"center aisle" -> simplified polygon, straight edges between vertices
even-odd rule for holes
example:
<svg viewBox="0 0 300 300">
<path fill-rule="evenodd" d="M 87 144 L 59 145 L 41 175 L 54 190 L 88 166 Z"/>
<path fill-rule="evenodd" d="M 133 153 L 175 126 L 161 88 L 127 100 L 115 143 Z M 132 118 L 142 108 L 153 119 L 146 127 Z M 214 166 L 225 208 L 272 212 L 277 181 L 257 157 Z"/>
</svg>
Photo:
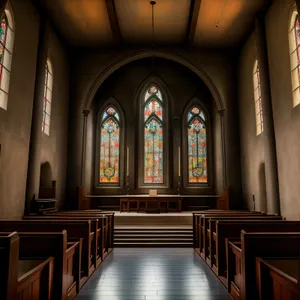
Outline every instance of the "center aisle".
<svg viewBox="0 0 300 300">
<path fill-rule="evenodd" d="M 229 296 L 227 291 L 208 267 L 192 248 L 115 248 L 96 271 L 82 289 L 75 300 L 162 300 L 228 300 L 233 299 Z"/>
</svg>

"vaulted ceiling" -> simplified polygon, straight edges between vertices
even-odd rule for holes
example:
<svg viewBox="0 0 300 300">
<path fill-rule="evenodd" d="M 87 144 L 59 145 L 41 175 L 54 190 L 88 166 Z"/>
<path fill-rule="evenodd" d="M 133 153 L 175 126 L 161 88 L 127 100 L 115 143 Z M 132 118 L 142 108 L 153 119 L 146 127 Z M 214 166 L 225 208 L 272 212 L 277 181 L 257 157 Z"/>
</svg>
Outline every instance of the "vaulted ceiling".
<svg viewBox="0 0 300 300">
<path fill-rule="evenodd" d="M 237 45 L 245 35 L 252 27 L 255 14 L 264 9 L 270 4 L 271 0 L 156 0 L 154 12 L 155 45 L 170 46 L 188 44 L 197 47 L 231 47 Z M 123 45 L 139 46 L 152 44 L 152 14 L 149 0 L 34 0 L 38 5 L 47 11 L 62 36 L 73 46 L 100 47 L 106 47 Z"/>
</svg>

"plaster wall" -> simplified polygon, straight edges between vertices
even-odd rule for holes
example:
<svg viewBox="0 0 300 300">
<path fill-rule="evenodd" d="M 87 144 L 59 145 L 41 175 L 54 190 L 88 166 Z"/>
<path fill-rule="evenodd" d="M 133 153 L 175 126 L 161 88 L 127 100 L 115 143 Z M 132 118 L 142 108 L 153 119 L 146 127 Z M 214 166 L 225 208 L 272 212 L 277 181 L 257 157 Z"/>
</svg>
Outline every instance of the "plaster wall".
<svg viewBox="0 0 300 300">
<path fill-rule="evenodd" d="M 288 33 L 290 17 L 294 3 L 294 0 L 276 0 L 266 15 L 266 28 L 269 57 L 270 77 L 274 120 L 277 154 L 281 210 L 282 215 L 290 219 L 300 219 L 300 201 L 299 197 L 300 191 L 299 179 L 300 169 L 300 158 L 299 154 L 300 144 L 300 136 L 299 132 L 300 124 L 300 105 L 293 107 L 292 90 L 290 68 L 289 46 Z"/>
<path fill-rule="evenodd" d="M 299 155 L 300 141 L 299 129 L 300 127 L 300 106 L 293 107 L 290 67 L 288 32 L 290 17 L 294 3 L 294 0 L 276 0 L 270 8 L 265 17 L 271 90 L 278 168 L 281 214 L 288 219 L 300 219 L 300 203 L 299 199 L 300 187 L 299 183 L 300 161 Z M 256 136 L 253 90 L 253 66 L 256 55 L 255 33 L 253 33 L 244 46 L 240 57 L 239 68 L 239 104 L 240 126 L 241 154 L 241 164 L 243 195 L 248 208 L 253 208 L 252 195 L 255 195 L 256 205 L 256 209 L 266 209 L 266 201 L 264 171 L 264 139 L 263 134 Z"/>
<path fill-rule="evenodd" d="M 24 211 L 27 170 L 29 147 L 32 107 L 35 79 L 39 26 L 39 16 L 29 0 L 12 0 L 11 4 L 15 22 L 15 35 L 10 84 L 7 110 L 0 109 L 0 142 L 1 146 L 0 163 L 0 217 L 4 217 L 8 218 L 21 216 Z"/>
<path fill-rule="evenodd" d="M 51 61 L 53 69 L 53 88 L 51 112 L 50 135 L 42 134 L 40 141 L 36 141 L 41 144 L 40 157 L 40 165 L 46 162 L 49 162 L 52 172 L 52 180 L 56 180 L 56 198 L 58 201 L 58 207 L 62 207 L 65 198 L 66 180 L 67 156 L 68 119 L 69 99 L 69 66 L 67 54 L 61 44 L 54 32 L 51 29 L 49 36 L 49 41 L 48 56 Z M 37 179 L 39 183 L 40 178 Z"/>
<path fill-rule="evenodd" d="M 40 21 L 39 14 L 30 0 L 10 0 L 15 20 L 15 33 L 14 48 L 7 110 L 0 109 L 0 142 L 1 146 L 0 157 L 0 217 L 10 218 L 23 216 L 24 210 L 30 135 L 32 111 L 36 73 L 36 64 Z M 49 39 L 49 54 L 53 63 L 54 73 L 54 85 L 50 137 L 43 136 L 41 141 L 37 141 L 41 146 L 40 163 L 50 161 L 54 178 L 57 182 L 57 195 L 58 200 L 64 199 L 67 154 L 68 106 L 69 97 L 68 74 L 68 61 L 63 49 L 52 30 Z"/>
<path fill-rule="evenodd" d="M 255 199 L 255 210 L 266 210 L 266 199 L 264 169 L 264 146 L 263 133 L 259 135 L 256 134 L 256 125 L 254 101 L 253 88 L 253 75 L 254 63 L 257 57 L 255 37 L 254 32 L 245 45 L 241 53 L 239 63 L 239 90 L 238 88 L 239 102 L 240 130 L 241 154 L 241 169 L 243 194 L 245 205 L 248 209 L 254 209 L 253 195 Z"/>
</svg>

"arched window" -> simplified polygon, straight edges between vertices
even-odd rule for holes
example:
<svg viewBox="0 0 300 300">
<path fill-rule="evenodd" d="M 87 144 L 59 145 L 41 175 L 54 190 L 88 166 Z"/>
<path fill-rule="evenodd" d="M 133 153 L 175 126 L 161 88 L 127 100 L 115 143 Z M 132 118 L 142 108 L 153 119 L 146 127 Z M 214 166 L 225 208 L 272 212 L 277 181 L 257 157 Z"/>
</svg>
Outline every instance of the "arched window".
<svg viewBox="0 0 300 300">
<path fill-rule="evenodd" d="M 207 134 L 206 119 L 204 114 L 202 110 L 197 106 L 192 106 L 187 113 L 186 121 L 187 126 L 188 160 L 188 183 L 208 183 L 207 172 Z"/>
<path fill-rule="evenodd" d="M 292 82 L 293 102 L 293 106 L 299 105 L 300 101 L 300 46 L 300 25 L 298 13 L 296 8 L 294 8 L 291 16 L 289 30 L 289 43 L 290 53 L 291 75 Z"/>
<path fill-rule="evenodd" d="M 254 64 L 253 76 L 254 96 L 255 111 L 256 117 L 256 131 L 257 135 L 258 135 L 263 132 L 263 118 L 262 105 L 261 86 L 259 69 L 258 60 L 256 60 Z"/>
<path fill-rule="evenodd" d="M 0 39 L 0 107 L 7 110 L 8 98 L 10 79 L 12 59 L 14 39 L 14 25 L 12 12 L 8 4 L 1 18 Z"/>
<path fill-rule="evenodd" d="M 44 90 L 43 107 L 43 111 L 42 130 L 43 132 L 48 135 L 50 134 L 50 130 L 51 110 L 52 98 L 53 78 L 53 72 L 52 65 L 49 59 L 48 58 L 45 67 L 45 83 Z"/>
<path fill-rule="evenodd" d="M 162 93 L 156 85 L 150 85 L 146 91 L 143 98 L 144 130 L 144 169 L 143 184 L 164 184 L 164 157 L 163 153 L 164 149 L 164 119 L 163 100 Z"/>
<path fill-rule="evenodd" d="M 110 104 L 103 112 L 101 117 L 100 124 L 100 165 L 99 182 L 100 184 L 115 183 L 120 183 L 120 115 L 115 107 Z"/>
</svg>

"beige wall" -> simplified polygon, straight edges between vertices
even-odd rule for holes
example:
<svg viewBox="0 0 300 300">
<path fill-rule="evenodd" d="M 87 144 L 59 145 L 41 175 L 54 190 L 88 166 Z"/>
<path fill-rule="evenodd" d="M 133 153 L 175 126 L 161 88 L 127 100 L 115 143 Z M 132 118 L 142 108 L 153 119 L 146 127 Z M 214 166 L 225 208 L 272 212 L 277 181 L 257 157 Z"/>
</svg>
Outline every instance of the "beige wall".
<svg viewBox="0 0 300 300">
<path fill-rule="evenodd" d="M 15 20 L 15 35 L 14 50 L 7 111 L 0 109 L 0 142 L 1 146 L 0 163 L 0 217 L 20 217 L 24 211 L 30 132 L 33 99 L 34 95 L 36 65 L 39 29 L 39 14 L 28 0 L 12 0 L 11 4 Z M 65 185 L 67 125 L 68 111 L 68 66 L 66 57 L 60 43 L 53 32 L 50 35 L 50 42 L 49 53 L 53 63 L 54 71 L 54 85 L 51 130 L 50 137 L 43 137 L 42 144 L 41 163 L 48 160 L 51 164 L 54 177 L 58 182 L 58 199 L 62 200 L 64 196 Z"/>
<path fill-rule="evenodd" d="M 7 111 L 0 109 L 0 141 L 1 145 L 0 170 L 0 217 L 13 217 L 22 215 L 24 211 L 25 195 L 27 171 L 29 144 L 33 96 L 34 90 L 38 39 L 39 25 L 39 15 L 28 1 L 18 0 L 11 1 L 15 22 L 15 36 L 10 85 Z"/>
<path fill-rule="evenodd" d="M 294 1 L 290 0 L 277 0 L 273 5 L 269 11 L 266 18 L 266 23 L 267 41 L 269 54 L 270 76 L 275 128 L 275 133 L 277 148 L 278 171 L 280 187 L 281 213 L 288 218 L 295 218 L 300 219 L 300 186 L 299 182 L 300 166 L 300 158 L 299 154 L 300 144 L 300 136 L 299 132 L 300 124 L 300 105 L 294 108 L 293 106 L 291 80 L 288 36 L 289 20 Z"/>
<path fill-rule="evenodd" d="M 288 218 L 300 219 L 300 201 L 299 197 L 300 191 L 299 179 L 300 169 L 300 158 L 299 154 L 300 144 L 300 137 L 299 133 L 300 123 L 300 106 L 293 108 L 293 102 L 292 98 L 289 54 L 288 31 L 290 14 L 294 4 L 294 0 L 276 0 L 266 15 L 266 31 L 269 61 L 270 77 L 277 154 L 281 210 L 282 215 Z M 240 57 L 239 72 L 239 104 L 240 122 L 241 156 L 243 191 L 244 198 L 249 208 L 253 208 L 252 199 L 252 195 L 255 195 L 257 209 L 264 209 L 266 206 L 265 195 L 264 172 L 264 156 L 263 135 L 256 136 L 254 108 L 252 73 L 253 69 L 253 64 L 256 54 L 255 36 L 253 32 L 244 47 Z"/>
</svg>

